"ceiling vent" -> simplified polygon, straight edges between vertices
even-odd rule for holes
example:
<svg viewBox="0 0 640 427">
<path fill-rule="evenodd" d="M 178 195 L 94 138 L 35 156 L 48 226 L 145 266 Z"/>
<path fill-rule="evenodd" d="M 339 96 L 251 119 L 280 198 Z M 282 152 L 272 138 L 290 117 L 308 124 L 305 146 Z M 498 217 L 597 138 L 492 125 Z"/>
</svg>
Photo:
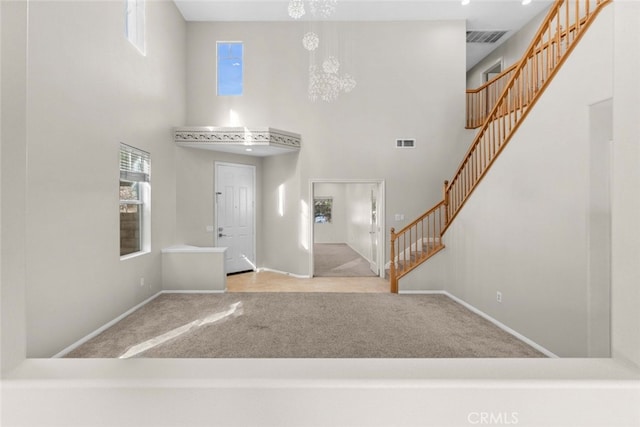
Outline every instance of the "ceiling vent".
<svg viewBox="0 0 640 427">
<path fill-rule="evenodd" d="M 467 31 L 466 36 L 466 43 L 495 43 L 509 31 L 497 31 L 493 30 L 491 31 Z"/>
<path fill-rule="evenodd" d="M 396 142 L 396 148 L 415 148 L 415 139 L 397 139 Z"/>
</svg>

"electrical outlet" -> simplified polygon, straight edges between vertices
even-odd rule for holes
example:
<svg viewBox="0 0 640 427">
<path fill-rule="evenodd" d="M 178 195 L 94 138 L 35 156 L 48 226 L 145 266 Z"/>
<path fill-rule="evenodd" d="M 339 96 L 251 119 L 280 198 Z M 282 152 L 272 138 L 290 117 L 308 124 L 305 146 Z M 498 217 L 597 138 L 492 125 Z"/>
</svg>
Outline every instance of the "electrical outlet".
<svg viewBox="0 0 640 427">
<path fill-rule="evenodd" d="M 502 294 L 501 292 L 497 292 L 496 297 L 497 302 L 500 303 L 502 302 Z"/>
<path fill-rule="evenodd" d="M 141 277 L 140 280 L 140 287 L 144 287 L 145 283 L 145 281 L 144 277 Z"/>
</svg>

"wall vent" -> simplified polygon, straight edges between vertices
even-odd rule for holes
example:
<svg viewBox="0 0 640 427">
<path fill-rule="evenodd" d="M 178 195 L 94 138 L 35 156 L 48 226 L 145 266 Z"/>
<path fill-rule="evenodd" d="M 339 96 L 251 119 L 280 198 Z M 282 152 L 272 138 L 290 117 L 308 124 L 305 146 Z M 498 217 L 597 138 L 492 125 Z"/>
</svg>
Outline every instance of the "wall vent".
<svg viewBox="0 0 640 427">
<path fill-rule="evenodd" d="M 466 43 L 495 43 L 509 31 L 495 30 L 490 31 L 467 31 L 466 36 Z"/>
<path fill-rule="evenodd" d="M 415 148 L 415 139 L 397 139 L 396 142 L 396 148 Z"/>
</svg>

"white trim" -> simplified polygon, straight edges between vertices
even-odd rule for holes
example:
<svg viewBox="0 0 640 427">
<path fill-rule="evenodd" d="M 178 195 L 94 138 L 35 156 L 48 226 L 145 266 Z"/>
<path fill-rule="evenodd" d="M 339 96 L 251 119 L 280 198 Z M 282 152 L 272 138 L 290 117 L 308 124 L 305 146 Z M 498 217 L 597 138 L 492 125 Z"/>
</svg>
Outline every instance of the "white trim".
<svg viewBox="0 0 640 427">
<path fill-rule="evenodd" d="M 355 248 L 350 244 L 348 242 L 344 243 L 351 249 L 355 252 L 361 257 L 371 264 L 372 263 L 372 259 L 371 261 L 368 256 L 363 255 L 360 251 Z"/>
<path fill-rule="evenodd" d="M 59 358 L 63 357 L 70 352 L 81 345 L 103 332 L 117 323 L 143 306 L 147 304 L 156 298 L 165 291 L 161 291 L 128 310 L 124 313 L 102 326 L 79 340 L 53 356 L 53 358 Z"/>
<path fill-rule="evenodd" d="M 405 291 L 401 291 L 397 292 L 400 294 L 415 295 L 419 295 L 423 294 L 427 295 L 432 294 L 440 294 L 448 296 L 450 295 L 445 291 L 439 290 L 406 290 Z"/>
<path fill-rule="evenodd" d="M 163 294 L 224 294 L 226 290 L 164 290 L 159 293 Z"/>
<path fill-rule="evenodd" d="M 143 251 L 139 251 L 129 254 L 120 256 L 120 261 L 123 261 L 139 257 L 140 256 L 146 255 L 151 253 L 151 251 L 149 250 L 141 250 Z"/>
<path fill-rule="evenodd" d="M 445 295 L 463 306 L 478 315 L 489 321 L 503 330 L 508 333 L 549 357 L 550 358 L 560 358 L 557 355 L 540 345 L 497 320 L 461 299 L 444 290 L 436 291 L 406 290 L 408 291 L 399 291 L 400 294 L 441 294 Z"/>
<path fill-rule="evenodd" d="M 289 276 L 300 279 L 309 279 L 313 277 L 309 275 L 300 275 L 292 273 L 264 267 L 261 267 L 256 270 L 258 273 L 263 272 L 270 272 L 284 275 Z"/>
<path fill-rule="evenodd" d="M 84 337 L 69 346 L 52 357 L 53 358 L 61 358 L 63 357 L 81 345 L 113 326 L 126 317 L 144 306 L 162 294 L 222 294 L 226 292 L 223 290 L 162 290 L 149 298 L 133 307 L 114 319 L 110 321 Z"/>
</svg>

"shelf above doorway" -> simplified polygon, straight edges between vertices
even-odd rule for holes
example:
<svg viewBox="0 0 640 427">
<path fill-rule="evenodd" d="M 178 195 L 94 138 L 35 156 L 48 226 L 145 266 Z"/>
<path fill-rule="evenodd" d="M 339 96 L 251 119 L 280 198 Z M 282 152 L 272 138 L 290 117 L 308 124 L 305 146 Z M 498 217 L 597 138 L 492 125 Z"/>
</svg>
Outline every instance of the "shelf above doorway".
<svg viewBox="0 0 640 427">
<path fill-rule="evenodd" d="M 176 144 L 180 146 L 254 156 L 263 157 L 290 153 L 299 151 L 301 146 L 301 135 L 267 127 L 248 128 L 244 127 L 222 127 L 200 126 L 198 127 L 178 127 L 174 129 L 174 139 Z"/>
</svg>

